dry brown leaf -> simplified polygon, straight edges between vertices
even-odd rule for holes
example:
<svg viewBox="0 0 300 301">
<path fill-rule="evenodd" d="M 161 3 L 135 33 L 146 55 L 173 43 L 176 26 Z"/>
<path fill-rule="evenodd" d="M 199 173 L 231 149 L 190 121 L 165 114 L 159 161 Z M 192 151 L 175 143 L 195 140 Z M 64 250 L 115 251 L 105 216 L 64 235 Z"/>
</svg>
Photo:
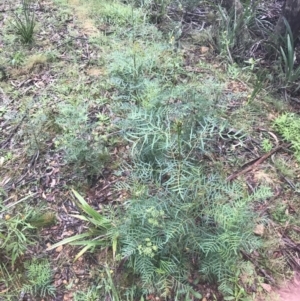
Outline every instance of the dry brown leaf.
<svg viewBox="0 0 300 301">
<path fill-rule="evenodd" d="M 263 287 L 263 289 L 269 293 L 273 290 L 272 289 L 271 285 L 264 283 L 259 284 Z"/>
<path fill-rule="evenodd" d="M 201 54 L 204 54 L 208 52 L 209 51 L 209 47 L 203 46 L 199 48 L 201 49 L 200 50 Z"/>
<path fill-rule="evenodd" d="M 263 224 L 260 224 L 256 225 L 256 226 L 253 232 L 257 235 L 262 236 L 263 236 L 265 227 L 264 226 Z"/>
<path fill-rule="evenodd" d="M 55 249 L 55 253 L 56 252 L 60 253 L 62 251 L 63 247 L 62 245 L 60 246 Z"/>
</svg>

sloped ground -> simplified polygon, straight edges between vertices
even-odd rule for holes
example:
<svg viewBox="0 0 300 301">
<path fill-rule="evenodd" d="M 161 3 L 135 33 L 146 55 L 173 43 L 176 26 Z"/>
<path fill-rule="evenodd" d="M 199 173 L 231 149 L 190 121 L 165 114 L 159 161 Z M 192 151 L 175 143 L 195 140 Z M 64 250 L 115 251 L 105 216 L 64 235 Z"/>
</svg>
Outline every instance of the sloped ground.
<svg viewBox="0 0 300 301">
<path fill-rule="evenodd" d="M 45 251 L 48 246 L 62 239 L 83 231 L 85 224 L 70 215 L 79 213 L 70 194 L 70 187 L 74 187 L 84 193 L 87 201 L 95 208 L 100 208 L 105 204 L 109 203 L 115 206 L 123 202 L 127 195 L 125 190 L 115 189 L 114 184 L 127 177 L 126 173 L 114 173 L 120 161 L 128 159 L 128 145 L 118 139 L 107 142 L 112 157 L 100 176 L 88 179 L 87 174 L 79 174 L 63 160 L 63 151 L 56 152 L 57 141 L 55 129 L 52 124 L 43 122 L 44 116 L 40 109 L 46 110 L 46 116 L 56 116 L 58 106 L 63 100 L 68 99 L 90 102 L 89 119 L 95 121 L 97 114 L 101 114 L 102 121 L 95 130 L 96 134 L 113 134 L 116 130 L 113 121 L 119 118 L 112 111 L 112 95 L 115 89 L 107 83 L 106 54 L 117 48 L 126 47 L 126 42 L 117 40 L 123 35 L 118 31 L 116 40 L 111 37 L 115 28 L 108 22 L 92 19 L 88 8 L 83 2 L 72 0 L 67 5 L 45 1 L 36 5 L 36 16 L 38 24 L 35 36 L 36 42 L 31 48 L 15 42 L 16 37 L 10 24 L 12 8 L 7 1 L 1 8 L 0 26 L 7 29 L 1 33 L 0 47 L 3 54 L 0 63 L 6 66 L 9 79 L 1 84 L 0 93 L 2 114 L 0 118 L 1 130 L 1 171 L 0 186 L 6 192 L 5 204 L 16 202 L 25 196 L 32 196 L 25 202 L 32 207 L 38 207 L 42 202 L 46 211 L 55 212 L 58 222 L 39 231 L 39 244 L 29 248 L 20 261 L 33 256 L 51 257 L 54 273 L 54 284 L 57 290 L 56 297 L 52 300 L 74 300 L 74 292 L 85 289 L 94 283 L 97 274 L 103 263 L 111 260 L 111 254 L 106 250 L 98 254 L 89 254 L 76 262 L 71 262 L 78 250 L 68 246 L 60 247 L 50 252 Z M 258 158 L 262 158 L 267 151 L 262 148 L 261 141 L 267 137 L 275 148 L 280 144 L 280 140 L 269 128 L 271 122 L 278 114 L 286 109 L 282 103 L 271 101 L 263 91 L 259 99 L 249 102 L 247 97 L 251 92 L 251 87 L 241 79 L 242 74 L 237 70 L 226 71 L 223 65 L 218 61 L 214 62 L 214 55 L 208 48 L 191 45 L 187 43 L 182 45 L 185 59 L 185 69 L 189 77 L 195 76 L 196 81 L 209 80 L 212 85 L 217 82 L 223 83 L 216 87 L 225 99 L 224 103 L 218 104 L 224 108 L 223 117 L 232 119 L 233 132 L 242 128 L 248 131 L 249 136 L 244 146 L 235 145 L 234 141 L 216 144 L 216 152 L 209 155 L 211 161 L 218 161 L 227 175 L 233 179 L 237 176 L 244 176 L 246 185 L 252 190 L 260 183 L 268 183 L 274 191 L 274 196 L 270 200 L 260 204 L 256 210 L 262 214 L 268 213 L 273 216 L 274 224 L 268 229 L 255 229 L 258 235 L 264 237 L 280 236 L 286 239 L 281 246 L 270 245 L 270 257 L 276 266 L 278 259 L 288 256 L 296 268 L 298 250 L 292 241 L 298 240 L 297 223 L 293 229 L 299 210 L 297 199 L 293 193 L 293 185 L 298 176 L 299 168 L 291 156 L 288 149 L 282 148 L 254 165 Z M 274 285 L 275 281 L 271 275 L 272 268 L 267 271 L 260 267 L 256 257 L 248 258 L 257 267 L 259 275 Z M 299 290 L 293 286 L 279 292 L 284 301 L 295 297 Z M 200 286 L 205 300 L 213 300 L 214 287 Z M 291 175 L 283 174 L 283 169 L 278 172 L 274 166 L 278 161 L 287 163 L 284 168 L 293 170 Z M 288 267 L 282 261 L 281 273 Z M 0 293 L 5 292 L 6 288 L 1 286 Z M 265 284 L 266 280 L 260 280 L 259 284 Z M 249 165 L 253 167 L 244 172 Z"/>
</svg>

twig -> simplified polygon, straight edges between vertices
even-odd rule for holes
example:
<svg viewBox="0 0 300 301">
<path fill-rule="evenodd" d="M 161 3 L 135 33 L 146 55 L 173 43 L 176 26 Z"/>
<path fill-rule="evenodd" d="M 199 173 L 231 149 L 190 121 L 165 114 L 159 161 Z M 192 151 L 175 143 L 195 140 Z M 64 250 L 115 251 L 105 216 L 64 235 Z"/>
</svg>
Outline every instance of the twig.
<svg viewBox="0 0 300 301">
<path fill-rule="evenodd" d="M 27 115 L 24 115 L 19 123 L 12 131 L 9 136 L 5 141 L 0 144 L 0 148 L 1 146 L 2 148 L 6 146 L 18 130 L 20 127 L 26 116 Z"/>
<path fill-rule="evenodd" d="M 238 177 L 239 176 L 244 174 L 252 170 L 259 165 L 269 157 L 273 154 L 279 150 L 283 147 L 283 145 L 279 145 L 269 152 L 259 158 L 256 159 L 250 162 L 253 163 L 250 165 L 238 172 L 236 172 L 232 174 L 225 180 L 230 181 L 231 181 Z"/>
<path fill-rule="evenodd" d="M 260 267 L 258 262 L 254 259 L 248 254 L 245 251 L 241 250 L 240 251 L 244 257 L 245 257 L 252 262 L 255 267 L 259 270 L 270 283 L 274 284 L 275 282 L 274 278 L 267 273 L 266 270 Z"/>
<path fill-rule="evenodd" d="M 99 191 L 97 192 L 99 193 L 103 192 L 105 190 L 118 181 L 118 179 L 114 180 L 105 186 Z"/>
<path fill-rule="evenodd" d="M 19 200 L 4 207 L 5 208 L 1 210 L 0 213 L 1 213 L 10 208 L 13 207 L 18 204 L 28 199 L 37 195 L 38 193 L 39 192 L 35 192 L 35 193 L 28 195 L 23 198 Z"/>
<path fill-rule="evenodd" d="M 60 44 L 55 47 L 58 48 L 64 45 L 69 43 L 74 40 L 82 40 L 86 41 L 89 39 L 82 37 L 68 37 L 71 38 L 67 41 Z"/>
</svg>

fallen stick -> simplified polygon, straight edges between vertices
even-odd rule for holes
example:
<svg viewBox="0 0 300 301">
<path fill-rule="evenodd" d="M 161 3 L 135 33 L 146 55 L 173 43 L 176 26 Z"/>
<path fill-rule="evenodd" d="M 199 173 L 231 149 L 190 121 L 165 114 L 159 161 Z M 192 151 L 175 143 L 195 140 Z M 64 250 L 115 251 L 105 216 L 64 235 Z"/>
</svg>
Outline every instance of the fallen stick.
<svg viewBox="0 0 300 301">
<path fill-rule="evenodd" d="M 251 257 L 251 255 L 242 250 L 240 250 L 241 254 L 251 262 L 265 278 L 266 279 L 272 284 L 276 283 L 275 282 L 274 278 L 270 275 L 267 273 L 265 269 L 261 268 L 261 265 L 255 259 Z"/>
<path fill-rule="evenodd" d="M 230 181 L 231 181 L 238 177 L 239 176 L 244 174 L 252 170 L 259 165 L 269 157 L 283 147 L 283 145 L 279 145 L 269 152 L 258 158 L 250 162 L 252 163 L 251 165 L 246 167 L 240 171 L 232 174 L 225 180 Z"/>
</svg>

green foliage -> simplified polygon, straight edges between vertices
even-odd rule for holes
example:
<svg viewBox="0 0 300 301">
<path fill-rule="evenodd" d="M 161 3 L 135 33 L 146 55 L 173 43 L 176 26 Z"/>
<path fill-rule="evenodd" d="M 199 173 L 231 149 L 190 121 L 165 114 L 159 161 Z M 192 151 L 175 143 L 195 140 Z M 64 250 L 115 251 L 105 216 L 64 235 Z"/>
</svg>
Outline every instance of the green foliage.
<svg viewBox="0 0 300 301">
<path fill-rule="evenodd" d="M 276 204 L 278 205 L 274 208 L 270 209 L 271 217 L 272 215 L 272 220 L 274 220 L 276 222 L 284 224 L 288 222 L 290 219 L 290 217 L 287 212 L 288 208 L 288 205 L 283 203 L 279 204 Z"/>
<path fill-rule="evenodd" d="M 251 95 L 250 96 L 248 99 L 248 103 L 251 103 L 256 97 L 263 88 L 264 84 L 264 81 L 266 77 L 266 74 L 263 72 L 257 72 L 256 74 L 256 78 Z"/>
<path fill-rule="evenodd" d="M 262 143 L 262 147 L 265 152 L 267 152 L 272 151 L 270 150 L 274 147 L 273 146 L 271 142 L 268 138 L 264 138 L 266 139 L 263 139 Z"/>
<path fill-rule="evenodd" d="M 13 301 L 17 300 L 20 296 L 20 292 L 22 289 L 22 281 L 23 283 L 22 274 L 17 270 L 11 270 L 4 262 L 0 262 L 0 283 L 2 290 L 0 293 L 0 298 L 4 299 L 2 300 Z"/>
<path fill-rule="evenodd" d="M 130 267 L 141 277 L 145 291 L 159 291 L 167 294 L 178 290 L 177 285 L 185 285 L 184 294 L 191 292 L 186 280 L 192 268 L 189 261 L 191 257 L 197 261 L 198 271 L 209 279 L 214 279 L 222 283 L 238 271 L 238 262 L 242 260 L 239 254 L 240 250 L 250 253 L 259 247 L 259 239 L 253 235 L 253 227 L 256 216 L 251 209 L 252 201 L 266 198 L 271 195 L 270 190 L 262 187 L 251 196 L 239 183 L 228 184 L 219 177 L 205 172 L 205 168 L 197 163 L 204 155 L 208 155 L 215 139 L 241 139 L 236 136 L 232 138 L 225 125 L 212 118 L 204 118 L 206 111 L 193 112 L 183 106 L 179 108 L 167 109 L 138 109 L 130 114 L 124 126 L 125 137 L 133 143 L 132 158 L 134 164 L 131 168 L 125 165 L 124 170 L 130 168 L 131 180 L 127 186 L 133 198 L 127 201 L 125 219 L 120 230 L 120 237 L 122 248 L 122 257 L 129 258 Z"/>
<path fill-rule="evenodd" d="M 23 209 L 23 212 L 15 210 L 10 209 L 2 203 L 1 195 L 0 198 L 0 217 L 1 215 L 0 224 L 0 255 L 8 257 L 12 267 L 13 267 L 16 261 L 20 256 L 24 254 L 27 249 L 29 245 L 33 243 L 33 240 L 31 236 L 31 231 L 35 228 L 30 224 L 29 219 L 32 214 L 33 210 L 28 208 Z"/>
<path fill-rule="evenodd" d="M 22 65 L 25 59 L 24 53 L 23 53 L 19 51 L 15 53 L 14 53 L 11 58 L 10 60 L 10 64 L 14 67 L 18 67 Z"/>
<path fill-rule="evenodd" d="M 257 44 L 255 43 L 261 43 L 261 39 L 266 39 L 273 31 L 274 25 L 265 18 L 265 14 L 267 13 L 267 9 L 262 5 L 258 3 L 254 4 L 247 0 L 242 2 L 243 8 L 240 8 L 239 5 L 234 5 L 227 11 L 220 6 L 219 7 L 219 15 L 221 18 L 219 22 L 215 22 L 215 31 L 216 43 L 220 53 L 228 58 L 231 63 L 235 61 L 241 62 L 249 59 L 252 54 L 249 50 Z"/>
<path fill-rule="evenodd" d="M 125 26 L 139 24 L 141 24 L 143 20 L 143 15 L 142 11 L 138 9 L 134 9 L 129 5 L 124 4 L 116 1 L 93 1 L 93 11 L 92 15 L 101 20 L 101 21 L 110 25 Z"/>
<path fill-rule="evenodd" d="M 106 150 L 104 142 L 101 135 L 97 131 L 96 125 L 89 122 L 88 113 L 88 108 L 85 104 L 62 103 L 58 105 L 59 114 L 55 118 L 55 123 L 60 129 L 60 135 L 57 135 L 56 141 L 55 141 L 57 149 L 64 150 L 67 163 L 74 164 L 76 170 L 79 172 L 80 168 L 84 168 L 88 175 L 100 174 L 105 163 L 108 159 L 108 154 Z"/>
<path fill-rule="evenodd" d="M 220 5 L 219 8 L 219 13 L 221 17 L 221 22 L 219 30 L 219 35 L 217 39 L 217 44 L 218 44 L 221 55 L 227 56 L 229 60 L 233 65 L 234 61 L 234 58 L 232 54 L 234 51 L 237 55 L 237 49 L 242 53 L 247 45 L 245 39 L 247 35 L 249 38 L 249 30 L 246 23 L 247 18 L 244 16 L 240 16 L 234 9 L 229 13 L 224 10 Z M 247 12 L 251 12 L 247 10 Z M 248 43 L 251 41 L 247 41 Z"/>
<path fill-rule="evenodd" d="M 297 169 L 295 169 L 295 162 L 294 162 L 291 160 L 286 160 L 286 158 L 277 158 L 274 160 L 274 164 L 275 166 L 283 176 L 287 177 L 291 179 L 295 178 L 297 173 Z"/>
<path fill-rule="evenodd" d="M 240 183 L 229 184 L 217 176 L 205 172 L 205 166 L 200 167 L 198 163 L 202 156 L 208 155 L 215 139 L 241 139 L 239 135 L 230 133 L 225 125 L 212 118 L 203 118 L 207 111 L 191 111 L 190 107 L 179 104 L 180 108 L 173 109 L 135 109 L 122 124 L 126 138 L 133 143 L 132 152 L 133 167 L 124 166 L 130 176 L 123 186 L 129 190 L 132 197 L 125 204 L 125 212 L 118 216 L 118 223 L 114 223 L 91 208 L 78 194 L 74 192 L 84 213 L 76 217 L 90 222 L 91 227 L 89 233 L 83 233 L 84 237 L 75 236 L 55 245 L 51 249 L 68 242 L 85 245 L 79 255 L 91 247 L 111 244 L 118 258 L 127 259 L 127 268 L 140 277 L 144 294 L 155 293 L 174 297 L 198 295 L 188 283 L 189 273 L 196 269 L 203 277 L 223 283 L 238 272 L 238 262 L 242 261 L 239 250 L 251 253 L 260 246 L 259 239 L 253 235 L 253 228 L 257 219 L 251 208 L 253 202 L 270 196 L 270 190 L 262 187 L 250 196 Z M 100 232 L 94 233 L 95 225 Z M 194 265 L 189 261 L 193 257 Z M 95 239 L 90 238 L 92 232 Z"/>
<path fill-rule="evenodd" d="M 28 200 L 31 196 L 31 194 L 11 204 L 4 205 L 2 197 L 0 194 L 0 256 L 5 256 L 7 260 L 3 261 L 4 264 L 9 265 L 13 270 L 15 264 L 22 255 L 24 255 L 29 246 L 35 243 L 36 229 L 51 225 L 55 220 L 55 216 L 50 212 L 43 213 L 41 208 L 32 208 L 31 206 L 27 205 L 22 206 L 22 203 Z"/>
<path fill-rule="evenodd" d="M 38 229 L 40 229 L 44 227 L 48 227 L 54 224 L 56 220 L 55 215 L 53 212 L 49 212 L 35 212 L 28 218 L 28 222 L 33 226 Z"/>
<path fill-rule="evenodd" d="M 285 37 L 281 37 L 280 41 L 282 42 L 284 47 L 280 46 L 280 52 L 282 57 L 283 63 L 283 70 L 282 75 L 284 79 L 285 88 L 295 83 L 295 81 L 299 79 L 300 77 L 300 66 L 296 68 L 295 67 L 295 61 L 296 55 L 293 34 L 289 24 L 285 18 L 284 19 L 284 23 L 286 27 L 286 33 Z M 298 87 L 296 90 L 300 89 Z"/>
<path fill-rule="evenodd" d="M 25 271 L 27 278 L 26 284 L 23 285 L 23 291 L 30 294 L 31 296 L 44 298 L 48 296 L 54 296 L 55 292 L 55 288 L 52 284 L 52 272 L 50 264 L 47 259 L 39 260 L 35 259 L 35 260 L 25 262 L 24 265 Z"/>
<path fill-rule="evenodd" d="M 105 216 L 100 214 L 95 210 L 85 201 L 83 197 L 74 190 L 73 189 L 73 193 L 77 200 L 77 205 L 82 211 L 82 215 L 72 215 L 79 219 L 84 221 L 89 222 L 90 226 L 88 231 L 71 237 L 63 240 L 55 244 L 48 248 L 48 250 L 54 249 L 62 245 L 69 243 L 73 245 L 78 245 L 83 246 L 80 252 L 76 255 L 75 260 L 82 256 L 85 252 L 93 250 L 97 247 L 103 247 L 112 246 L 114 258 L 117 248 L 118 232 L 112 220 L 111 220 Z"/>
<path fill-rule="evenodd" d="M 285 84 L 287 85 L 291 84 L 300 78 L 300 66 L 296 68 L 295 67 L 295 48 L 293 39 L 293 35 L 290 33 L 291 34 L 287 34 L 286 43 L 286 50 L 284 50 L 281 46 L 280 49 L 283 61 L 283 69 L 284 67 L 283 73 L 284 71 Z"/>
<path fill-rule="evenodd" d="M 216 117 L 228 98 L 221 98 L 222 86 L 211 71 L 204 75 L 201 62 L 189 73 L 187 65 L 194 54 L 175 46 L 176 32 L 169 35 L 170 43 L 163 43 L 159 31 L 147 25 L 141 9 L 149 9 L 149 16 L 158 21 L 165 17 L 168 12 L 169 0 L 140 1 L 141 10 L 113 1 L 92 1 L 98 5 L 92 14 L 106 24 L 102 28 L 106 35 L 99 41 L 89 39 L 89 53 L 86 67 L 101 62 L 101 84 L 97 85 L 92 75 L 87 79 L 74 81 L 69 78 L 79 77 L 73 65 L 67 71 L 67 76 L 56 77 L 55 85 L 45 85 L 45 94 L 48 99 L 50 91 L 60 103 L 43 102 L 43 97 L 35 98 L 26 111 L 28 122 L 18 133 L 30 132 L 31 143 L 38 151 L 47 150 L 47 155 L 54 150 L 47 148 L 49 141 L 54 141 L 57 151 L 62 151 L 69 166 L 88 175 L 100 173 L 108 157 L 103 136 L 112 121 L 120 127 L 118 131 L 128 143 L 131 153 L 120 171 L 125 182 L 117 183 L 117 188 L 124 189 L 128 198 L 114 208 L 102 205 L 100 213 L 91 207 L 77 192 L 73 191 L 80 213 L 74 216 L 87 224 L 84 232 L 57 243 L 50 250 L 67 243 L 79 246 L 80 250 L 75 259 L 98 248 L 106 249 L 112 260 L 112 268 L 105 266 L 98 286 L 84 293 L 77 293 L 73 300 L 144 300 L 149 293 L 171 300 L 181 300 L 202 299 L 201 292 L 189 281 L 196 275 L 204 281 L 218 281 L 221 290 L 227 298 L 243 298 L 245 293 L 239 279 L 243 261 L 240 250 L 250 253 L 260 247 L 260 237 L 252 235 L 255 224 L 263 222 L 252 209 L 256 202 L 270 196 L 270 191 L 264 187 L 257 188 L 252 194 L 240 183 L 227 183 L 214 167 L 223 164 L 218 153 L 227 151 L 223 145 L 242 145 L 244 141 L 243 133 L 235 131 L 230 124 Z M 247 26 L 242 21 L 228 18 L 224 20 L 221 45 L 228 55 L 235 54 L 242 43 L 238 36 Z M 42 296 L 52 293 L 50 275 L 45 272 L 40 282 L 36 279 L 39 269 L 48 262 L 36 262 L 27 263 L 26 268 L 29 281 L 24 287 L 29 293 Z M 76 37 L 71 37 L 73 45 L 62 42 L 52 56 L 51 63 L 55 63 L 56 55 L 60 62 L 57 68 L 65 65 L 63 53 L 69 51 L 69 62 L 81 61 L 87 55 L 79 46 L 85 39 L 78 38 L 76 29 Z M 53 214 L 27 217 L 29 225 L 37 227 L 53 222 Z M 117 264 L 124 268 L 123 274 L 128 282 L 124 284 L 114 273 Z M 100 100 L 108 103 L 109 115 L 95 104 Z M 15 66 L 22 64 L 22 58 L 17 52 L 10 63 Z M 234 98 L 226 107 L 233 111 L 237 102 Z M 236 80 L 239 76 L 237 68 L 232 68 L 231 74 Z M 255 69 L 255 62 L 249 59 L 250 70 Z M 254 88 L 251 100 L 255 97 L 258 89 Z M 249 115 L 249 107 L 241 106 L 245 111 Z M 194 0 L 185 0 L 184 4 L 189 5 Z M 61 21 L 65 24 L 70 16 Z M 243 124 L 245 115 L 241 114 Z"/>
<path fill-rule="evenodd" d="M 162 93 L 163 90 L 165 90 L 164 83 L 169 82 L 170 86 L 176 83 L 176 78 L 174 78 L 181 68 L 181 58 L 173 53 L 168 45 L 155 43 L 151 43 L 133 42 L 132 47 L 125 50 L 113 52 L 110 59 L 109 71 L 112 83 L 118 90 L 118 95 L 117 99 L 129 100 L 133 100 L 137 103 L 144 103 L 146 106 L 151 101 L 152 106 L 163 98 L 166 98 L 166 91 Z"/>
<path fill-rule="evenodd" d="M 18 134 L 19 139 L 23 142 L 29 157 L 37 153 L 43 153 L 48 147 L 47 141 L 51 139 L 55 133 L 54 115 L 54 111 L 53 107 L 46 97 L 41 97 L 37 103 L 33 98 L 27 101 L 22 103 L 22 116 L 21 113 L 15 121 L 22 125 Z"/>
<path fill-rule="evenodd" d="M 35 13 L 32 8 L 32 0 L 23 0 L 21 1 L 22 5 L 22 11 L 21 15 L 15 14 L 14 15 L 14 19 L 15 23 L 13 23 L 13 27 L 14 26 L 16 30 L 16 34 L 20 36 L 23 43 L 32 43 L 34 30 L 36 24 L 35 19 Z"/>
<path fill-rule="evenodd" d="M 6 300 L 15 300 L 23 292 L 36 296 L 44 297 L 47 295 L 54 295 L 55 288 L 50 284 L 52 277 L 50 266 L 48 262 L 43 260 L 39 261 L 25 262 L 24 266 L 20 259 L 25 254 L 29 247 L 35 243 L 36 227 L 48 226 L 50 219 L 52 224 L 54 218 L 52 214 L 43 214 L 40 209 L 33 209 L 26 205 L 24 206 L 17 205 L 27 200 L 30 196 L 27 196 L 14 203 L 4 206 L 0 196 L 0 255 L 1 259 L 0 272 L 1 285 L 9 289 L 4 294 Z M 23 267 L 26 271 L 24 276 Z"/>
<path fill-rule="evenodd" d="M 296 114 L 292 113 L 287 113 L 280 115 L 274 122 L 274 128 L 282 135 L 285 140 L 285 141 L 290 142 L 292 147 L 294 151 L 294 154 L 297 160 L 300 162 L 300 119 Z"/>
<path fill-rule="evenodd" d="M 91 287 L 86 291 L 79 291 L 74 294 L 73 299 L 75 301 L 98 301 L 99 299 L 100 294 L 99 289 L 98 287 Z"/>
</svg>

